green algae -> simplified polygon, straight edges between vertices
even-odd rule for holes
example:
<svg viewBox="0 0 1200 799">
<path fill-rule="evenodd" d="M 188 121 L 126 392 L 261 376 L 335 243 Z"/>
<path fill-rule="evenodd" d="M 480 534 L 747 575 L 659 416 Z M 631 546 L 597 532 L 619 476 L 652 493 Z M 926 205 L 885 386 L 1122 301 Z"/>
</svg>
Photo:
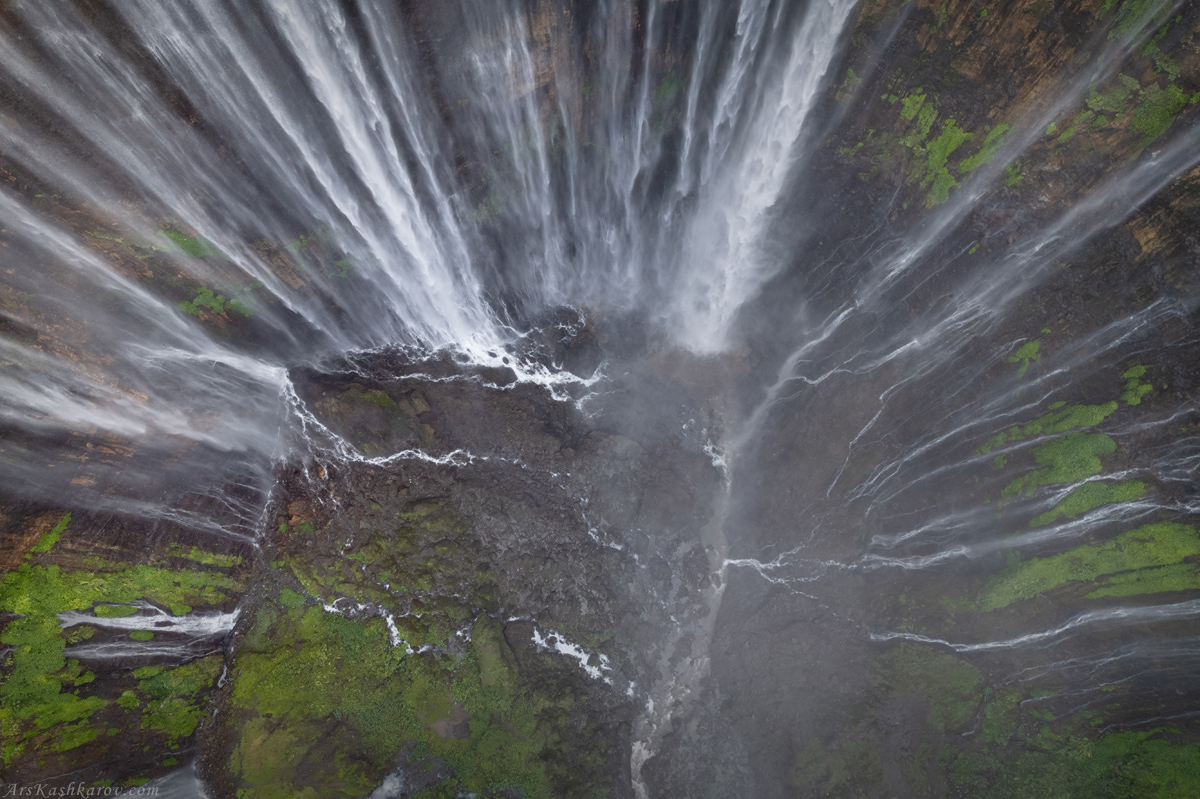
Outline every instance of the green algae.
<svg viewBox="0 0 1200 799">
<path fill-rule="evenodd" d="M 1040 339 L 1035 339 L 1024 344 L 1012 355 L 1007 358 L 1008 362 L 1013 363 L 1021 363 L 1016 376 L 1020 378 L 1024 376 L 1031 362 L 1040 361 L 1040 349 L 1041 343 Z"/>
<path fill-rule="evenodd" d="M 1100 473 L 1102 469 L 1100 456 L 1113 453 L 1117 446 L 1108 435 L 1097 433 L 1073 433 L 1051 440 L 1033 449 L 1034 461 L 1044 467 L 1026 474 L 1014 480 L 1002 490 L 1001 496 L 1030 495 L 1039 487 L 1059 483 L 1075 483 Z"/>
<path fill-rule="evenodd" d="M 1195 569 L 1188 578 L 1179 567 L 1169 572 L 1158 571 L 1164 567 L 1179 566 L 1184 560 L 1200 556 L 1200 538 L 1193 527 L 1181 523 L 1161 522 L 1141 526 L 1105 543 L 1079 546 L 1060 554 L 1016 563 L 992 580 L 975 603 L 980 610 L 989 611 L 1004 607 L 1020 599 L 1027 599 L 1068 583 L 1097 583 L 1097 590 L 1088 596 L 1123 596 L 1167 590 L 1200 587 L 1194 579 Z"/>
<path fill-rule="evenodd" d="M 1060 410 L 1062 404 L 1056 403 L 1050 407 L 1051 412 L 1023 426 L 1016 426 L 997 434 L 985 444 L 977 450 L 977 454 L 984 455 L 1005 444 L 1019 441 L 1043 435 L 1054 435 L 1078 428 L 1094 427 L 1118 409 L 1118 404 L 1114 401 L 1100 405 L 1076 405 Z"/>
<path fill-rule="evenodd" d="M 1031 526 L 1039 526 L 1054 523 L 1060 516 L 1072 519 L 1098 507 L 1109 504 L 1133 501 L 1145 495 L 1148 486 L 1138 480 L 1115 484 L 1093 481 L 1083 484 L 1075 489 L 1056 507 L 1034 518 L 1031 522 Z"/>
</svg>

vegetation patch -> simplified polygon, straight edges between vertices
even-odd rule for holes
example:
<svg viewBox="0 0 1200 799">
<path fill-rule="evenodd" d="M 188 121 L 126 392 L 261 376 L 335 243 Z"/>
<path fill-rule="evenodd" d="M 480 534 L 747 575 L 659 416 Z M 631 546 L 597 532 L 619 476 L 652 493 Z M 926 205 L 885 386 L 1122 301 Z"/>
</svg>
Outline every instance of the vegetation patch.
<svg viewBox="0 0 1200 799">
<path fill-rule="evenodd" d="M 405 654 L 405 648 L 389 646 L 387 628 L 382 618 L 354 621 L 321 609 L 268 605 L 261 610 L 248 646 L 235 660 L 231 701 L 238 731 L 232 767 L 242 783 L 239 796 L 252 799 L 317 790 L 313 795 L 360 797 L 372 791 L 405 748 L 437 759 L 454 773 L 444 786 L 451 794 L 469 792 L 484 796 L 507 790 L 532 798 L 551 796 L 541 755 L 553 735 L 539 720 L 552 710 L 568 710 L 571 705 L 520 686 L 516 665 L 498 622 L 482 615 L 475 624 L 468 656 L 460 658 Z"/>
<path fill-rule="evenodd" d="M 1109 504 L 1133 501 L 1143 497 L 1148 487 L 1140 481 L 1131 481 L 1115 484 L 1093 481 L 1083 484 L 1075 489 L 1056 507 L 1034 518 L 1031 522 L 1031 526 L 1039 526 L 1052 523 L 1060 517 L 1072 519 L 1098 507 Z"/>
<path fill-rule="evenodd" d="M 191 237 L 175 229 L 162 229 L 160 234 L 169 240 L 180 251 L 189 256 L 199 258 L 211 256 L 216 257 L 224 257 L 223 252 L 212 242 L 202 237 Z"/>
<path fill-rule="evenodd" d="M 42 536 L 40 540 L 29 551 L 30 554 L 40 554 L 48 552 L 56 545 L 59 540 L 62 533 L 65 532 L 71 520 L 71 513 L 66 513 L 56 525 L 56 526 Z"/>
<path fill-rule="evenodd" d="M 875 685 L 886 690 L 888 694 L 919 693 L 930 703 L 926 722 L 939 730 L 952 730 L 961 728 L 973 718 L 979 706 L 981 675 L 975 667 L 954 656 L 919 644 L 903 643 L 881 657 L 873 678 Z"/>
<path fill-rule="evenodd" d="M 1174 799 L 1200 795 L 1200 744 L 1173 742 L 1165 729 L 1141 732 L 1116 732 L 1094 739 L 1078 735 L 1067 736 L 1047 735 L 1031 736 L 1020 754 L 1006 762 L 987 754 L 973 751 L 960 753 L 949 772 L 950 781 L 960 789 L 986 799 L 1043 799 L 1047 797 L 1136 797 L 1150 799 Z"/>
<path fill-rule="evenodd" d="M 94 608 L 97 616 L 123 616 L 135 611 L 129 604 L 144 599 L 166 606 L 186 601 L 210 606 L 224 599 L 226 590 L 240 590 L 240 584 L 234 578 L 208 572 L 174 571 L 96 561 L 96 571 L 65 571 L 56 565 L 45 566 L 26 563 L 5 575 L 0 583 L 0 609 L 17 615 L 0 634 L 0 642 L 11 648 L 4 658 L 5 675 L 0 685 L 0 737 L 4 738 L 3 758 L 6 766 L 28 751 L 66 751 L 95 739 L 100 733 L 88 720 L 110 702 L 105 698 L 80 694 L 79 687 L 95 679 L 66 661 L 65 645 L 89 638 L 95 631 L 91 626 L 62 631 L 57 614 Z M 132 636 L 154 636 L 150 631 L 135 631 Z"/>
<path fill-rule="evenodd" d="M 991 439 L 976 452 L 980 455 L 985 455 L 1006 443 L 1015 442 L 1043 435 L 1052 435 L 1062 433 L 1077 428 L 1095 427 L 1118 408 L 1116 401 L 1099 405 L 1076 405 L 1058 411 L 1051 406 L 1053 411 L 1023 426 L 1016 426 L 998 434 Z"/>
<path fill-rule="evenodd" d="M 1116 444 L 1108 435 L 1096 433 L 1073 433 L 1051 440 L 1033 449 L 1034 460 L 1043 467 L 1014 480 L 1002 490 L 1001 496 L 1030 495 L 1039 487 L 1052 484 L 1080 482 L 1101 472 L 1102 468 L 1100 457 L 1115 452 Z"/>
<path fill-rule="evenodd" d="M 1122 374 L 1122 378 L 1126 381 L 1120 398 L 1128 405 L 1139 405 L 1143 397 L 1154 389 L 1152 384 L 1139 382 L 1146 372 L 1146 367 L 1141 365 L 1135 365 Z"/>
<path fill-rule="evenodd" d="M 975 604 L 980 610 L 989 611 L 1006 606 L 1020 599 L 1027 599 L 1070 582 L 1097 583 L 1097 588 L 1088 597 L 1119 596 L 1200 587 L 1195 578 L 1196 570 L 1191 561 L 1200 554 L 1200 538 L 1193 527 L 1181 523 L 1163 522 L 1144 525 L 1101 544 L 1079 546 L 1061 554 L 1024 561 L 1016 560 L 1005 572 L 993 579 Z"/>
<path fill-rule="evenodd" d="M 1041 356 L 1039 351 L 1041 343 L 1039 338 L 1025 343 L 1012 355 L 1007 358 L 1008 362 L 1013 363 L 1021 363 L 1016 376 L 1020 378 L 1024 376 L 1031 362 L 1040 361 Z"/>
<path fill-rule="evenodd" d="M 209 315 L 219 315 L 229 312 L 236 313 L 244 317 L 251 317 L 254 312 L 253 307 L 242 299 L 228 299 L 222 294 L 215 294 L 213 290 L 207 287 L 202 287 L 192 301 L 179 302 L 178 306 L 182 311 L 190 315 L 201 317 Z"/>
</svg>

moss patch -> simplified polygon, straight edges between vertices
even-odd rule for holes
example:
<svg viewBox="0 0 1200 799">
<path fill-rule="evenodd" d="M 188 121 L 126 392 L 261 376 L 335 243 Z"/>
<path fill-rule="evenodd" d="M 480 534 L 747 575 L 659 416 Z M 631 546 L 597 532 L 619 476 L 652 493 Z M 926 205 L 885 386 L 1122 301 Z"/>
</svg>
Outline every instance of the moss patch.
<svg viewBox="0 0 1200 799">
<path fill-rule="evenodd" d="M 1015 442 L 1043 435 L 1054 435 L 1078 428 L 1095 427 L 1118 408 L 1116 401 L 1100 405 L 1077 405 L 1057 411 L 1056 406 L 1061 407 L 1060 403 L 1051 406 L 1051 412 L 1023 426 L 1017 426 L 996 435 L 976 451 L 980 455 L 985 455 L 1006 443 Z"/>
<path fill-rule="evenodd" d="M 1125 382 L 1120 399 L 1128 405 L 1139 405 L 1143 397 L 1154 389 L 1151 383 L 1141 383 L 1140 379 L 1145 375 L 1146 367 L 1141 365 L 1135 365 L 1121 375 Z"/>
<path fill-rule="evenodd" d="M 361 797 L 372 790 L 406 746 L 417 745 L 454 771 L 447 790 L 488 794 L 510 789 L 530 798 L 550 796 L 541 755 L 550 731 L 538 722 L 551 707 L 562 707 L 545 696 L 518 689 L 517 667 L 497 622 L 482 616 L 477 620 L 468 657 L 455 660 L 424 655 L 406 655 L 403 647 L 390 647 L 384 620 L 353 621 L 320 609 L 266 605 L 256 621 L 266 627 L 251 637 L 258 651 L 244 650 L 235 661 L 231 699 L 238 732 L 232 764 L 244 799 L 314 791 L 313 796 Z"/>
<path fill-rule="evenodd" d="M 1020 347 L 1014 354 L 1008 357 L 1008 362 L 1013 363 L 1021 363 L 1016 376 L 1020 378 L 1024 376 L 1031 362 L 1040 361 L 1041 356 L 1039 351 L 1041 343 L 1040 339 L 1027 342 Z"/>
<path fill-rule="evenodd" d="M 223 591 L 241 588 L 237 580 L 229 576 L 206 572 L 174 571 L 96 561 L 96 568 L 109 570 L 67 572 L 56 565 L 46 566 L 25 563 L 0 581 L 0 609 L 19 615 L 0 634 L 0 642 L 13 647 L 5 659 L 6 675 L 0 685 L 0 730 L 6 742 L 3 753 L 6 764 L 23 755 L 36 740 L 38 749 L 65 751 L 94 739 L 99 733 L 87 721 L 109 703 L 104 697 L 80 695 L 76 687 L 92 681 L 65 661 L 66 643 L 84 639 L 95 629 L 62 631 L 56 613 L 96 607 L 97 615 L 128 615 L 131 603 L 144 598 L 165 605 L 187 601 L 211 606 L 225 597 Z"/>
<path fill-rule="evenodd" d="M 1113 503 L 1128 502 L 1144 496 L 1148 487 L 1140 481 L 1130 481 L 1116 484 L 1100 482 L 1088 482 L 1075 489 L 1055 508 L 1034 518 L 1030 526 L 1039 526 L 1052 523 L 1060 517 L 1072 519 L 1097 507 Z"/>
<path fill-rule="evenodd" d="M 1116 450 L 1116 444 L 1108 435 L 1096 433 L 1072 433 L 1065 436 L 1051 440 L 1033 449 L 1034 460 L 1045 468 L 1036 470 L 1014 480 L 1001 491 L 1002 498 L 1017 495 L 1030 495 L 1039 487 L 1052 484 L 1079 482 L 1102 471 L 1100 456 L 1110 454 Z"/>
<path fill-rule="evenodd" d="M 1122 534 L 1115 539 L 1101 544 L 1079 546 L 1061 554 L 1015 563 L 992 581 L 975 603 L 980 610 L 989 611 L 1006 606 L 1020 599 L 1027 599 L 1070 582 L 1096 583 L 1097 587 L 1088 597 L 1117 596 L 1199 587 L 1191 561 L 1200 554 L 1200 538 L 1193 527 L 1178 523 L 1165 522 L 1145 525 Z"/>
</svg>

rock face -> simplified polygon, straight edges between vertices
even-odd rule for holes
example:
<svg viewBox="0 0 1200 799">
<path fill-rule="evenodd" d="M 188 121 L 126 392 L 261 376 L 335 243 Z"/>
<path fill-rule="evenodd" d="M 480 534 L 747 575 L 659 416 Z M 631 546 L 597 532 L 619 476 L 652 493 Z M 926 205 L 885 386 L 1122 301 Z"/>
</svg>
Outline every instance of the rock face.
<svg viewBox="0 0 1200 799">
<path fill-rule="evenodd" d="M 332 446 L 352 442 L 363 455 L 347 460 L 332 449 L 315 451 L 311 461 L 283 466 L 272 500 L 269 538 L 237 631 L 216 725 L 206 736 L 205 770 L 222 796 L 367 795 L 389 774 L 411 790 L 567 796 L 629 796 L 632 729 L 660 675 L 660 661 L 691 653 L 663 651 L 670 629 L 695 623 L 709 609 L 698 599 L 709 578 L 709 561 L 696 534 L 708 521 L 720 475 L 679 416 L 703 413 L 679 388 L 663 387 L 676 406 L 658 410 L 654 433 L 622 422 L 624 413 L 648 421 L 622 392 L 576 402 L 515 379 L 513 372 L 466 370 L 447 362 L 408 363 L 402 356 L 380 355 L 322 373 L 296 375 L 297 392 Z"/>
</svg>

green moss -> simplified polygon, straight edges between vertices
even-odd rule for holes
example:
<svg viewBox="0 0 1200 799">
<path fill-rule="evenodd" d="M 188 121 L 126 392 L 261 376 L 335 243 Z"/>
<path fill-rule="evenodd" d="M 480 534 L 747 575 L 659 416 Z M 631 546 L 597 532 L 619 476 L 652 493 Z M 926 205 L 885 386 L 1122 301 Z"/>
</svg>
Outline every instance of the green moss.
<svg viewBox="0 0 1200 799">
<path fill-rule="evenodd" d="M 164 732 L 171 741 L 189 737 L 194 733 L 204 714 L 204 707 L 202 703 L 192 703 L 178 696 L 149 702 L 142 716 L 142 728 Z"/>
<path fill-rule="evenodd" d="M 61 519 L 55 527 L 41 537 L 37 544 L 30 549 L 30 553 L 34 553 L 39 554 L 49 552 L 57 543 L 61 535 L 67 528 L 71 520 L 71 514 L 67 513 Z"/>
<path fill-rule="evenodd" d="M 373 390 L 365 392 L 361 395 L 362 400 L 382 408 L 393 408 L 397 407 L 397 403 L 391 397 L 381 390 Z"/>
<path fill-rule="evenodd" d="M 102 618 L 114 618 L 125 617 L 133 615 L 137 612 L 137 608 L 129 605 L 98 605 L 93 609 L 96 616 Z"/>
<path fill-rule="evenodd" d="M 187 255 L 198 258 L 210 256 L 223 257 L 221 250 L 213 243 L 202 237 L 190 237 L 174 229 L 165 229 L 160 231 L 160 235 L 164 236 L 172 242 L 178 249 Z"/>
<path fill-rule="evenodd" d="M 1142 133 L 1141 145 L 1148 144 L 1166 132 L 1174 119 L 1189 102 L 1189 96 L 1177 86 L 1169 84 L 1165 89 L 1152 83 L 1140 92 L 1139 102 L 1132 111 L 1132 126 Z"/>
<path fill-rule="evenodd" d="M 1200 554 L 1200 538 L 1190 525 L 1165 522 L 1140 526 L 1102 544 L 1078 546 L 1062 554 L 1016 563 L 992 581 L 976 603 L 979 609 L 989 611 L 1006 606 L 1019 599 L 1027 599 L 1070 582 L 1090 583 L 1101 579 L 1091 596 L 1117 596 L 1198 587 L 1192 569 L 1190 578 L 1177 568 L 1169 572 L 1159 571 L 1164 567 L 1177 567 Z"/>
<path fill-rule="evenodd" d="M 219 315 L 229 312 L 233 312 L 245 317 L 253 316 L 254 311 L 247 299 L 228 299 L 222 294 L 216 294 L 209 287 L 202 287 L 192 301 L 179 302 L 178 306 L 182 311 L 191 315 L 202 317 L 210 314 Z"/>
<path fill-rule="evenodd" d="M 1017 709 L 1020 699 L 1020 694 L 1016 691 L 1009 690 L 1001 693 L 990 700 L 984 707 L 983 718 L 979 733 L 981 741 L 1004 745 L 1016 734 L 1018 727 Z"/>
<path fill-rule="evenodd" d="M 184 616 L 191 612 L 193 608 L 187 604 L 181 603 L 170 603 L 170 610 L 173 616 Z"/>
<path fill-rule="evenodd" d="M 154 634 L 152 631 L 142 630 L 136 630 L 129 633 L 129 638 L 138 641 L 148 641 L 154 639 Z"/>
<path fill-rule="evenodd" d="M 171 544 L 165 553 L 170 556 L 182 558 L 200 563 L 204 565 L 216 566 L 229 568 L 241 565 L 243 558 L 238 555 L 230 555 L 214 553 L 193 546 L 186 550 L 178 544 Z"/>
<path fill-rule="evenodd" d="M 1053 411 L 1058 409 L 1066 405 L 1066 401 L 1056 401 L 1049 406 L 1049 410 Z"/>
<path fill-rule="evenodd" d="M 883 781 L 883 761 L 873 743 L 867 739 L 841 741 L 836 749 L 827 749 L 814 737 L 799 753 L 789 782 L 795 788 L 828 796 L 857 796 L 870 795 L 871 789 Z"/>
<path fill-rule="evenodd" d="M 980 455 L 989 454 L 992 450 L 1007 443 L 1019 441 L 1042 435 L 1054 435 L 1078 428 L 1094 427 L 1118 409 L 1118 404 L 1114 401 L 1100 405 L 1077 405 L 1061 410 L 1061 402 L 1051 406 L 1051 412 L 1023 426 L 1017 426 L 997 434 L 976 452 Z"/>
<path fill-rule="evenodd" d="M 956 785 L 973 787 L 969 795 L 988 799 L 1044 799 L 1049 796 L 1088 799 L 1095 797 L 1137 797 L 1141 799 L 1177 799 L 1200 795 L 1200 744 L 1171 742 L 1165 738 L 1161 729 L 1144 732 L 1119 732 L 1092 739 L 1081 736 L 1034 738 L 1019 754 L 1004 763 L 989 755 L 973 752 L 960 754 L 951 771 L 951 779 Z"/>
<path fill-rule="evenodd" d="M 916 117 L 922 108 L 926 100 L 926 96 L 919 87 L 911 94 L 901 99 L 901 109 L 900 114 L 902 119 L 906 121 L 911 121 Z"/>
<path fill-rule="evenodd" d="M 132 674 L 140 679 L 138 690 L 150 698 L 160 700 L 176 697 L 191 697 L 204 690 L 210 688 L 220 671 L 223 664 L 223 658 L 219 655 L 213 655 L 170 669 L 155 666 L 136 670 Z"/>
<path fill-rule="evenodd" d="M 1093 112 L 1106 112 L 1112 114 L 1122 114 L 1127 109 L 1130 100 L 1140 89 L 1139 83 L 1134 78 L 1120 73 L 1109 92 L 1102 93 L 1092 86 L 1085 104 Z"/>
<path fill-rule="evenodd" d="M 963 161 L 958 167 L 959 173 L 968 173 L 983 165 L 991 162 L 1003 144 L 1004 139 L 1012 128 L 1010 124 L 1002 123 L 996 126 L 988 133 L 978 151 L 973 155 Z"/>
<path fill-rule="evenodd" d="M 1200 589 L 1200 577 L 1197 566 L 1191 563 L 1180 563 L 1160 567 L 1140 569 L 1136 571 L 1108 576 L 1099 582 L 1101 587 L 1087 594 L 1087 598 L 1119 597 L 1177 591 Z"/>
<path fill-rule="evenodd" d="M 1139 405 L 1143 397 L 1154 389 L 1152 384 L 1139 382 L 1146 372 L 1146 367 L 1141 365 L 1135 365 L 1122 374 L 1122 379 L 1126 380 L 1120 399 L 1128 405 Z"/>
<path fill-rule="evenodd" d="M 146 598 L 164 605 L 190 597 L 198 603 L 211 604 L 223 596 L 214 589 L 237 587 L 236 581 L 226 576 L 196 572 L 159 570 L 144 566 L 131 567 L 97 561 L 97 567 L 112 569 L 106 572 L 64 572 L 57 566 L 34 566 L 26 563 L 5 575 L 0 586 L 0 608 L 21 617 L 9 622 L 0 637 L 0 641 L 12 647 L 0 691 L 0 731 L 13 745 L 4 750 L 10 760 L 24 752 L 22 740 L 43 732 L 49 733 L 44 746 L 57 751 L 72 748 L 95 738 L 97 732 L 86 725 L 93 714 L 108 703 L 102 698 L 63 691 L 65 685 L 82 686 L 95 678 L 64 662 L 65 643 L 86 639 L 93 628 L 73 630 L 65 635 L 55 614 L 71 610 L 86 610 L 99 603 L 98 613 L 124 613 L 124 610 L 100 610 Z"/>
<path fill-rule="evenodd" d="M 853 96 L 862 82 L 862 79 L 858 76 L 853 68 L 849 68 L 845 77 L 835 94 L 835 99 L 840 103 L 847 103 Z"/>
<path fill-rule="evenodd" d="M 946 166 L 949 156 L 964 143 L 974 138 L 974 135 L 958 127 L 954 119 L 949 119 L 943 125 L 938 138 L 928 145 L 926 150 L 928 161 L 922 186 L 932 186 L 925 202 L 926 208 L 947 202 L 949 190 L 960 185 L 952 176 Z"/>
<path fill-rule="evenodd" d="M 672 71 L 661 81 L 655 92 L 655 96 L 654 100 L 656 104 L 670 104 L 676 97 L 683 84 L 682 80 Z"/>
<path fill-rule="evenodd" d="M 1033 449 L 1034 460 L 1044 467 L 1016 479 L 1002 490 L 1002 497 L 1024 494 L 1028 496 L 1041 486 L 1059 483 L 1075 483 L 1100 473 L 1102 466 L 1099 456 L 1110 454 L 1116 450 L 1115 442 L 1108 435 L 1095 433 L 1073 433 L 1051 440 Z"/>
<path fill-rule="evenodd" d="M 265 630 L 251 633 L 265 643 L 265 652 L 240 652 L 235 661 L 231 699 L 239 742 L 232 762 L 246 798 L 296 794 L 309 784 L 324 786 L 321 796 L 362 796 L 371 791 L 405 745 L 417 744 L 452 770 L 453 793 L 493 794 L 505 785 L 527 797 L 549 797 L 541 755 L 547 732 L 537 721 L 546 699 L 519 692 L 517 667 L 498 623 L 483 616 L 476 623 L 468 656 L 457 661 L 404 654 L 404 648 L 389 646 L 383 620 L 353 621 L 319 609 L 278 605 L 260 611 Z M 469 721 L 466 738 L 441 737 L 430 727 L 460 711 Z M 348 758 L 341 764 L 333 753 Z"/>
<path fill-rule="evenodd" d="M 1135 33 L 1143 27 L 1157 10 L 1158 3 L 1154 0 L 1122 0 L 1117 7 L 1115 23 L 1109 35 L 1110 39 Z M 1113 0 L 1107 0 L 1101 9 L 1100 15 L 1105 17 L 1115 4 Z"/>
<path fill-rule="evenodd" d="M 1150 58 L 1154 61 L 1156 73 L 1166 73 L 1170 82 L 1176 81 L 1181 77 L 1182 71 L 1177 61 L 1161 50 L 1159 44 L 1169 31 L 1172 25 L 1176 24 L 1183 18 L 1177 15 L 1170 23 L 1163 25 L 1154 37 L 1146 45 L 1142 51 L 1142 55 Z"/>
<path fill-rule="evenodd" d="M 300 594 L 288 588 L 281 589 L 279 600 L 282 604 L 290 608 L 296 608 L 305 605 L 305 598 Z"/>
<path fill-rule="evenodd" d="M 1034 361 L 1040 361 L 1040 339 L 1036 339 L 1025 343 L 1012 355 L 1007 358 L 1008 362 L 1021 364 L 1018 370 L 1017 377 L 1019 378 L 1023 377 L 1030 363 Z"/>
<path fill-rule="evenodd" d="M 1020 161 L 1014 161 L 1005 167 L 1005 176 L 1004 185 L 1009 188 L 1017 186 L 1022 182 L 1023 177 L 1020 173 L 1022 165 Z"/>
<path fill-rule="evenodd" d="M 1095 508 L 1108 504 L 1133 501 L 1145 495 L 1148 486 L 1138 480 L 1115 484 L 1094 481 L 1085 483 L 1072 491 L 1057 507 L 1034 518 L 1030 526 L 1038 526 L 1052 523 L 1060 517 L 1074 518 Z"/>
<path fill-rule="evenodd" d="M 933 727 L 943 730 L 960 729 L 971 721 L 979 705 L 980 695 L 978 688 L 981 676 L 976 668 L 952 655 L 917 644 L 904 643 L 882 656 L 872 680 L 877 689 L 882 689 L 889 695 L 917 693 L 923 696 L 928 703 L 927 721 Z"/>
</svg>

